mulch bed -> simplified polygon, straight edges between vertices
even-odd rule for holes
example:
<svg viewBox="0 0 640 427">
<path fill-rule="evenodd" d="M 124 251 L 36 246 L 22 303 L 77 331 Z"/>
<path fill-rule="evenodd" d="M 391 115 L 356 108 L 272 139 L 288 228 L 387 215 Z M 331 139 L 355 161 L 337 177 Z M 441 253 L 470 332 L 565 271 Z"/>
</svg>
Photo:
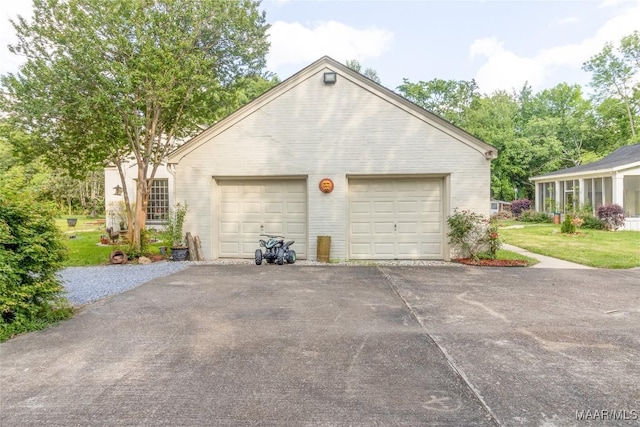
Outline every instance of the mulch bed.
<svg viewBox="0 0 640 427">
<path fill-rule="evenodd" d="M 524 260 L 501 260 L 483 259 L 475 260 L 468 258 L 460 258 L 458 259 L 454 259 L 455 262 L 461 263 L 467 265 L 477 266 L 496 267 L 524 267 L 528 266 L 528 262 Z"/>
</svg>

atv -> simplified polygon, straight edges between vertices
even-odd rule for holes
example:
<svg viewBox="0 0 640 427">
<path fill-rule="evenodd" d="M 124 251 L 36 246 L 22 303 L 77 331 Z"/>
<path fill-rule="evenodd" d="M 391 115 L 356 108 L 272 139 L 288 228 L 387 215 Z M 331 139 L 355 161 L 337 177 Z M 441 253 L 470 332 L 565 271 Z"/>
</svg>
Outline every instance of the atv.
<svg viewBox="0 0 640 427">
<path fill-rule="evenodd" d="M 260 246 L 265 248 L 264 252 L 260 249 L 255 250 L 255 261 L 256 265 L 261 265 L 264 258 L 269 264 L 277 263 L 279 265 L 283 265 L 285 261 L 290 264 L 296 263 L 296 254 L 294 250 L 290 249 L 290 246 L 295 242 L 293 241 L 284 242 L 284 237 L 280 236 L 266 235 L 260 235 L 268 238 L 266 239 L 260 239 Z"/>
</svg>

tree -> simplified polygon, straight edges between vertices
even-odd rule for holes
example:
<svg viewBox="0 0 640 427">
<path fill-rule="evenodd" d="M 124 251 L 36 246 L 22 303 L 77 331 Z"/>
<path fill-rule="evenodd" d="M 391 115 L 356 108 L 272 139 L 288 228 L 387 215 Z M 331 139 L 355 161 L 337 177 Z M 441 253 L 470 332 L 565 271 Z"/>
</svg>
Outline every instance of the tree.
<svg viewBox="0 0 640 427">
<path fill-rule="evenodd" d="M 633 143 L 637 138 L 640 110 L 640 33 L 636 30 L 633 34 L 623 37 L 617 50 L 611 43 L 606 43 L 602 51 L 583 64 L 583 69 L 592 73 L 591 86 L 597 91 L 596 95 L 601 102 L 609 98 L 617 98 L 624 106 Z"/>
<path fill-rule="evenodd" d="M 478 87 L 475 80 L 463 81 L 435 79 L 428 81 L 421 81 L 417 83 L 412 83 L 405 78 L 402 85 L 397 88 L 404 97 L 418 105 L 438 115 L 452 123 L 462 127 L 465 127 L 465 117 L 468 112 L 480 98 Z"/>
<path fill-rule="evenodd" d="M 378 75 L 376 70 L 371 68 L 367 68 L 362 71 L 362 65 L 357 60 L 354 59 L 345 61 L 345 65 L 349 68 L 361 74 L 379 84 L 381 84 L 381 81 Z"/>
<path fill-rule="evenodd" d="M 198 131 L 200 125 L 213 122 L 228 111 L 227 106 L 236 99 L 236 89 L 246 76 L 258 75 L 264 66 L 267 49 L 265 14 L 258 10 L 259 2 L 252 0 L 223 1 L 215 0 L 34 0 L 34 13 L 32 23 L 22 18 L 12 22 L 19 40 L 10 50 L 28 58 L 18 74 L 3 76 L 3 109 L 9 112 L 14 123 L 31 135 L 30 144 L 24 147 L 77 175 L 110 162 L 120 169 L 133 249 L 140 249 L 140 232 L 145 226 L 149 192 L 157 169 L 168 152 L 182 140 Z M 127 156 L 132 156 L 138 167 L 135 204 L 130 199 L 121 165 Z"/>
<path fill-rule="evenodd" d="M 598 151 L 599 143 L 596 130 L 597 126 L 593 106 L 589 100 L 583 98 L 580 86 L 561 83 L 554 87 L 535 94 L 531 100 L 532 116 L 524 128 L 527 136 L 535 140 L 546 138 L 554 140 L 562 146 L 562 158 L 559 167 L 568 167 L 580 165 L 586 153 Z"/>
</svg>

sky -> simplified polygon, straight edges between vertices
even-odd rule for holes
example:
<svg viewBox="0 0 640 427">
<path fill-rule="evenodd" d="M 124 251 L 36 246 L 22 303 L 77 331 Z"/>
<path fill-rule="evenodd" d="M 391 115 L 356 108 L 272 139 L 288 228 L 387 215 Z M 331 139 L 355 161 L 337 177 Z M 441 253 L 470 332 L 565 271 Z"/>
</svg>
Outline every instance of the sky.
<svg viewBox="0 0 640 427">
<path fill-rule="evenodd" d="M 267 59 L 267 68 L 283 80 L 326 54 L 341 62 L 357 59 L 363 67 L 375 69 L 385 87 L 394 90 L 406 79 L 415 83 L 437 78 L 447 80 L 475 80 L 482 93 L 489 94 L 495 91 L 519 89 L 527 82 L 536 92 L 564 82 L 581 85 L 587 90 L 592 75 L 582 70 L 582 64 L 602 49 L 608 41 L 616 47 L 622 37 L 640 29 L 640 0 L 540 1 L 506 1 L 478 0 L 456 1 L 398 0 L 263 0 L 260 7 L 266 12 L 271 46 Z M 14 30 L 8 20 L 19 15 L 30 16 L 30 1 L 0 0 L 0 74 L 17 71 L 21 59 L 8 52 L 7 45 L 15 40 Z"/>
</svg>

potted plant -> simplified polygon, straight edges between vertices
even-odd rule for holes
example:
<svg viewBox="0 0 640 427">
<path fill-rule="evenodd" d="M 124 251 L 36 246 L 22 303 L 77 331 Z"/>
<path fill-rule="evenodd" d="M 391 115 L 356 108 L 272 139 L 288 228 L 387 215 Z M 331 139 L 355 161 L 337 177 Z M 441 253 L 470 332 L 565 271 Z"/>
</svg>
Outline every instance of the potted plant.
<svg viewBox="0 0 640 427">
<path fill-rule="evenodd" d="M 163 234 L 163 241 L 171 245 L 171 258 L 175 261 L 183 261 L 187 259 L 189 253 L 188 248 L 185 244 L 184 240 L 183 227 L 187 211 L 187 204 L 183 202 L 180 202 L 175 204 L 173 208 L 169 212 L 167 216 L 167 226 Z"/>
</svg>

